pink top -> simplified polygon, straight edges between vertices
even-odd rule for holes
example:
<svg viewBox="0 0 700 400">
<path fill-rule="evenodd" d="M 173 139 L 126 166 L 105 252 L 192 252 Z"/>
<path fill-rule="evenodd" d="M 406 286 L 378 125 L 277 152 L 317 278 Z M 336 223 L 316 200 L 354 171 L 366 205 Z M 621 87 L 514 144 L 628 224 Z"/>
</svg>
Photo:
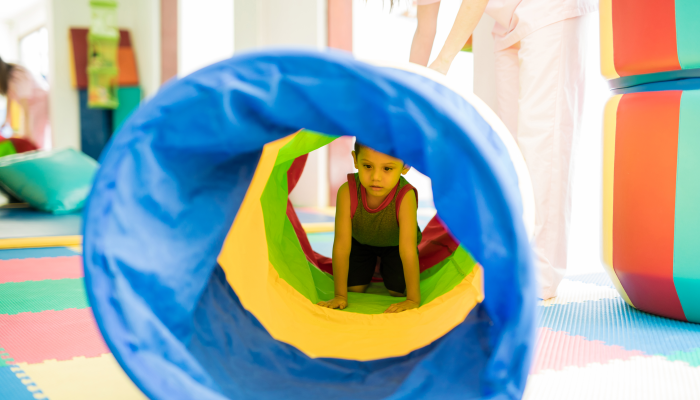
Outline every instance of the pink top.
<svg viewBox="0 0 700 400">
<path fill-rule="evenodd" d="M 7 97 L 18 102 L 25 101 L 30 104 L 38 100 L 47 98 L 48 91 L 45 83 L 35 78 L 33 74 L 26 69 L 20 66 L 15 66 L 12 70 L 8 84 L 8 90 Z"/>
<path fill-rule="evenodd" d="M 510 47 L 534 31 L 545 26 L 570 18 L 577 17 L 596 10 L 598 5 L 598 0 L 490 0 L 484 12 L 495 19 L 496 23 L 492 31 L 495 43 L 495 50 L 500 50 Z M 435 3 L 441 0 L 417 0 L 417 5 L 425 5 Z"/>
</svg>

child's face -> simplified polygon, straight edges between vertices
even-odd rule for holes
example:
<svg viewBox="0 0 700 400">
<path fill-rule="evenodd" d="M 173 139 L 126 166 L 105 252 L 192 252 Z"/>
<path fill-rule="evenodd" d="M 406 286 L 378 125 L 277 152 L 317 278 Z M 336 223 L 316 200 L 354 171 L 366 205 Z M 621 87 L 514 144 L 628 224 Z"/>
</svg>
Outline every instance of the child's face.
<svg viewBox="0 0 700 400">
<path fill-rule="evenodd" d="M 363 146 L 357 155 L 353 150 L 353 155 L 355 166 L 358 171 L 361 184 L 365 187 L 368 195 L 379 197 L 385 197 L 397 184 L 402 174 L 406 174 L 410 168 L 399 159 Z"/>
</svg>

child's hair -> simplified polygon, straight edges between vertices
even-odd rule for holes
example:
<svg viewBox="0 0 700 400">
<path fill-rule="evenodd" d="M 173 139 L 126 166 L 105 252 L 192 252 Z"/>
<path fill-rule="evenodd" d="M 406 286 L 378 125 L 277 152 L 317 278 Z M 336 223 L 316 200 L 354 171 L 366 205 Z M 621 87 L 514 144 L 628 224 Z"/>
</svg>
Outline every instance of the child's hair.
<svg viewBox="0 0 700 400">
<path fill-rule="evenodd" d="M 0 95 L 6 95 L 8 91 L 8 88 L 10 75 L 15 66 L 12 64 L 4 62 L 0 57 Z"/>
<path fill-rule="evenodd" d="M 366 147 L 368 147 L 362 144 L 356 139 L 354 144 L 354 148 L 355 156 L 358 157 L 359 157 L 359 153 L 362 148 Z M 404 161 L 404 166 L 406 165 Z"/>
<path fill-rule="evenodd" d="M 0 95 L 6 96 L 10 79 L 10 74 L 15 67 L 15 64 L 9 64 L 4 61 L 0 57 Z"/>
<path fill-rule="evenodd" d="M 361 148 L 366 146 L 362 145 L 356 138 L 354 145 L 354 151 L 356 156 L 358 156 Z"/>
</svg>

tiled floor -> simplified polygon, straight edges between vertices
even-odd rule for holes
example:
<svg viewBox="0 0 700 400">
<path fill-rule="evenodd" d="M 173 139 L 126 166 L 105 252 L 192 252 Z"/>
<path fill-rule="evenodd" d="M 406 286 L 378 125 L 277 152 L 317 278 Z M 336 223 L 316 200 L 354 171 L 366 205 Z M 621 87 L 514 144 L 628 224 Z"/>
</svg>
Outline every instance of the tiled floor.
<svg viewBox="0 0 700 400">
<path fill-rule="evenodd" d="M 540 303 L 539 330 L 537 349 L 525 395 L 528 400 L 553 399 L 700 399 L 700 325 L 675 321 L 640 312 L 625 304 L 605 274 L 592 265 L 590 270 L 577 270 L 562 282 L 557 298 Z M 0 250 L 0 399 L 126 399 L 143 397 L 116 363 L 97 328 L 84 291 L 80 249 L 47 248 L 22 250 Z M 317 233 L 308 235 L 315 250 L 327 256 L 332 252 L 333 233 Z M 318 212 L 306 209 L 299 213 L 302 222 L 332 222 L 332 211 Z M 419 218 L 423 227 L 432 215 L 425 212 Z"/>
</svg>

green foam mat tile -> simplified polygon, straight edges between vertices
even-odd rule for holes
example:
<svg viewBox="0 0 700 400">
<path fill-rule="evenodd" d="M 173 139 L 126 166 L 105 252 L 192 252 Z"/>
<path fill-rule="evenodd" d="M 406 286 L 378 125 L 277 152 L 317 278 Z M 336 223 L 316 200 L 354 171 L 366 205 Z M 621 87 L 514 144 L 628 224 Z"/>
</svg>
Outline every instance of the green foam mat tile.
<svg viewBox="0 0 700 400">
<path fill-rule="evenodd" d="M 88 301 L 85 290 L 83 277 L 76 279 L 69 279 L 34 281 L 0 283 L 0 314 L 17 314 L 25 312 L 39 312 L 49 310 L 62 310 L 72 308 L 80 309 L 89 307 Z"/>
<path fill-rule="evenodd" d="M 6 367 L 12 365 L 14 365 L 14 359 L 2 348 L 0 348 L 0 367 Z"/>
</svg>

